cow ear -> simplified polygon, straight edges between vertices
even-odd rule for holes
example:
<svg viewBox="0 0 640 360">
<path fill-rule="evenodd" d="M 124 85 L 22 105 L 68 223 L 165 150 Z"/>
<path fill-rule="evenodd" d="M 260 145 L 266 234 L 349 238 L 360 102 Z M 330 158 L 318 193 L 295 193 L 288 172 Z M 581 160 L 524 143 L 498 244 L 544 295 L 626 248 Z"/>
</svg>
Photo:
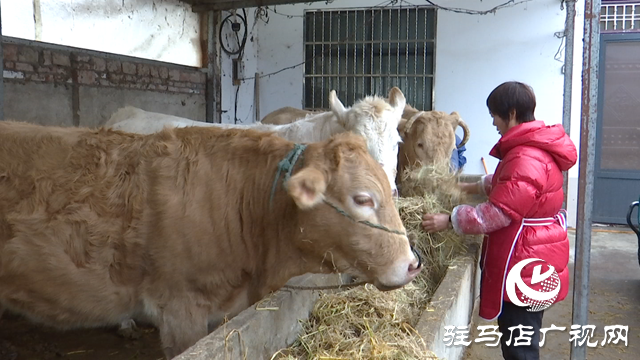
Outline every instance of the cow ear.
<svg viewBox="0 0 640 360">
<path fill-rule="evenodd" d="M 388 97 L 389 103 L 394 109 L 394 113 L 402 115 L 405 109 L 406 103 L 406 99 L 404 95 L 401 90 L 397 87 L 393 87 L 390 91 Z"/>
<path fill-rule="evenodd" d="M 339 124 L 348 130 L 347 124 L 348 126 L 347 111 L 343 104 L 338 98 L 335 90 L 331 90 L 329 96 L 329 105 L 331 110 L 335 116 Z"/>
<path fill-rule="evenodd" d="M 313 207 L 318 204 L 324 199 L 327 183 L 324 174 L 316 168 L 307 167 L 298 172 L 289 179 L 287 183 L 287 191 L 292 197 L 299 208 L 305 210 Z"/>
</svg>

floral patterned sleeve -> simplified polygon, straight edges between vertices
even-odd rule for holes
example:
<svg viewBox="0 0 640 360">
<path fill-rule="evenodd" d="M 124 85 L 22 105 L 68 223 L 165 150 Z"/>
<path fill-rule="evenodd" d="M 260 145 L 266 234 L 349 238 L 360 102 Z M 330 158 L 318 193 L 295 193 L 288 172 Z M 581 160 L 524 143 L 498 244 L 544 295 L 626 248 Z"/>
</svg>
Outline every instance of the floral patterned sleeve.
<svg viewBox="0 0 640 360">
<path fill-rule="evenodd" d="M 488 201 L 475 206 L 467 205 L 459 205 L 454 208 L 451 217 L 451 221 L 455 232 L 461 235 L 466 234 L 487 234 L 507 226 L 511 223 L 511 219 L 500 209 Z"/>
<path fill-rule="evenodd" d="M 482 176 L 478 183 L 478 187 L 480 192 L 480 194 L 487 196 L 491 193 L 492 187 L 492 182 L 493 174 L 488 174 L 490 175 L 486 175 Z"/>
</svg>

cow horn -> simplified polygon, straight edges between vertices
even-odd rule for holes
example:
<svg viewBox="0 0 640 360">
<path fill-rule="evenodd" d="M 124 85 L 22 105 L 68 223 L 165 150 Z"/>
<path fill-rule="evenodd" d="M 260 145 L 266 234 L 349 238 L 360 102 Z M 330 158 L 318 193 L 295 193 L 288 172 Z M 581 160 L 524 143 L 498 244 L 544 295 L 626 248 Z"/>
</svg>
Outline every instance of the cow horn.
<svg viewBox="0 0 640 360">
<path fill-rule="evenodd" d="M 410 131 L 411 128 L 416 119 L 425 114 L 425 112 L 423 111 L 419 111 L 410 118 L 405 124 L 405 132 Z"/>
<path fill-rule="evenodd" d="M 463 130 L 463 138 L 457 148 L 459 148 L 463 146 L 467 143 L 469 139 L 470 133 L 469 129 L 467 125 L 462 119 L 458 119 L 458 124 Z"/>
</svg>

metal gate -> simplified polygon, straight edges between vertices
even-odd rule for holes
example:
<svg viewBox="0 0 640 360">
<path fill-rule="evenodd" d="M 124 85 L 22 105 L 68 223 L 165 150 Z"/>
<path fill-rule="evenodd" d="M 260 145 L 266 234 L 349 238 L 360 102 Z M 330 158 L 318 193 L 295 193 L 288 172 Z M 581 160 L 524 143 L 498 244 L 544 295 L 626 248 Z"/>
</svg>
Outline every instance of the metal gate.
<svg viewBox="0 0 640 360">
<path fill-rule="evenodd" d="M 328 95 L 330 90 L 336 90 L 339 99 L 348 106 L 365 96 L 375 94 L 386 96 L 391 87 L 396 86 L 402 90 L 409 104 L 421 110 L 432 110 L 435 44 L 436 12 L 434 7 L 388 8 L 375 7 L 368 9 L 326 10 L 309 10 L 305 12 L 304 41 L 305 57 L 304 94 L 304 108 L 309 109 L 328 109 Z"/>
<path fill-rule="evenodd" d="M 602 33 L 600 47 L 600 62 L 598 110 L 596 147 L 593 218 L 594 222 L 617 224 L 626 224 L 626 212 L 630 203 L 640 196 L 640 33 L 631 33 Z"/>
</svg>

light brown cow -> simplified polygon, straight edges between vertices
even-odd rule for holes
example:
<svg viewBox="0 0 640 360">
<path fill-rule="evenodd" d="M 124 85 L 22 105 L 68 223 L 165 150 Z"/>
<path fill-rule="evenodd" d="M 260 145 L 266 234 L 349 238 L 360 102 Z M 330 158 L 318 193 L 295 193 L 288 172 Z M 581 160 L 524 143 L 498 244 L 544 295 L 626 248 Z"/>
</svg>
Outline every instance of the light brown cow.
<svg viewBox="0 0 640 360">
<path fill-rule="evenodd" d="M 264 124 L 283 125 L 291 123 L 298 120 L 304 119 L 307 115 L 311 115 L 317 112 L 299 109 L 292 107 L 283 107 L 278 109 L 271 112 L 262 118 L 261 123 Z"/>
<path fill-rule="evenodd" d="M 455 132 L 458 126 L 462 127 L 464 133 L 463 138 L 458 148 L 466 144 L 469 138 L 470 132 L 468 126 L 455 111 L 449 114 L 441 111 L 420 111 L 406 104 L 398 130 L 403 140 L 399 148 L 398 169 L 396 183 L 401 184 L 402 175 L 405 170 L 417 166 L 442 164 L 450 162 L 451 155 L 456 146 Z"/>
<path fill-rule="evenodd" d="M 40 322 L 61 328 L 78 328 L 116 325 L 128 318 L 144 319 L 158 327 L 167 359 L 176 356 L 207 334 L 207 324 L 219 324 L 225 316 L 231 317 L 285 284 L 292 277 L 306 273 L 345 272 L 373 284 L 383 291 L 405 286 L 421 271 L 421 264 L 410 247 L 384 171 L 370 155 L 361 136 L 345 133 L 304 148 L 270 133 L 247 130 L 194 127 L 168 128 L 148 136 L 106 129 L 48 127 L 2 120 L 0 130 L 0 305 Z M 294 162 L 291 176 L 285 168 L 275 176 L 282 159 Z"/>
<path fill-rule="evenodd" d="M 263 117 L 260 123 L 265 124 L 275 124 L 280 125 L 289 124 L 306 118 L 307 116 L 315 113 L 314 111 L 306 110 L 287 106 L 275 110 Z"/>
</svg>

